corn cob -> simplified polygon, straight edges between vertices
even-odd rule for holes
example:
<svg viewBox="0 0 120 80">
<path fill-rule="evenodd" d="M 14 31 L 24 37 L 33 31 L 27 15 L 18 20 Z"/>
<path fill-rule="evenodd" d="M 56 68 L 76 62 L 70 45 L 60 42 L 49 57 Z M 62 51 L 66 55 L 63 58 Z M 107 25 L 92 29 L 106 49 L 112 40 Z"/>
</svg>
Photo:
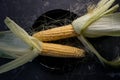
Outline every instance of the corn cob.
<svg viewBox="0 0 120 80">
<path fill-rule="evenodd" d="M 82 49 L 77 48 L 68 46 L 61 45 L 50 43 L 42 43 L 42 53 L 39 54 L 47 56 L 60 57 L 73 57 L 77 58 L 80 57 L 84 57 L 85 55 L 84 50 Z"/>
<path fill-rule="evenodd" d="M 40 40 L 43 41 L 53 41 L 61 39 L 63 39 L 71 37 L 78 36 L 78 35 L 74 30 L 72 26 L 73 25 L 67 25 L 65 26 L 59 27 L 51 29 L 38 32 L 34 34 L 33 33 L 33 37 L 35 37 Z"/>
</svg>

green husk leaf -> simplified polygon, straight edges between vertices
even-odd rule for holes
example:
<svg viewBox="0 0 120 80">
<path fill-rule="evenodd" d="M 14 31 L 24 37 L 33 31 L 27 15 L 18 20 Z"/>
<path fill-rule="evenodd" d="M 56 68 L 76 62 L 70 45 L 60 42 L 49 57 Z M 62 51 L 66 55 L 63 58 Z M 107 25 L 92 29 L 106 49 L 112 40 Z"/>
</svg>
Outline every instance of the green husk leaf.
<svg viewBox="0 0 120 80">
<path fill-rule="evenodd" d="M 115 1 L 116 0 L 101 0 L 98 4 L 96 8 L 95 9 L 94 8 L 92 12 L 88 13 L 81 17 L 77 19 L 72 22 L 73 27 L 76 32 L 76 33 L 81 34 L 83 34 L 86 30 L 88 27 L 91 27 L 89 26 L 98 20 L 105 15 L 114 11 L 118 8 L 118 5 L 113 6 L 115 7 L 110 8 L 111 6 Z M 102 5 L 104 6 L 99 6 Z"/>
<path fill-rule="evenodd" d="M 6 17 L 6 19 L 4 21 L 7 26 L 16 36 L 20 38 L 24 41 L 26 42 L 24 43 L 26 43 L 30 46 L 32 47 L 31 40 L 27 32 L 26 32 L 21 28 L 20 27 L 19 25 L 18 25 L 12 20 L 8 17 Z"/>
<path fill-rule="evenodd" d="M 31 51 L 29 46 L 23 42 L 20 38 L 16 37 L 11 31 L 3 31 L 5 32 L 0 32 L 0 57 L 14 59 L 21 56 L 25 53 L 29 53 Z"/>
<path fill-rule="evenodd" d="M 32 41 L 33 37 L 29 36 L 29 34 L 23 29 L 12 20 L 8 17 L 6 17 L 6 19 L 4 21 L 7 26 L 15 35 L 21 39 L 31 47 L 36 48 L 40 51 L 41 51 L 41 47 L 39 45 L 38 47 L 38 43 L 37 45 L 33 40 Z M 36 41 L 38 41 L 37 38 Z M 32 39 L 31 40 L 31 38 L 32 38 Z M 40 41 L 39 40 L 39 42 L 40 42 Z"/>
<path fill-rule="evenodd" d="M 86 38 L 81 35 L 81 36 L 78 37 L 78 38 L 88 50 L 94 53 L 104 66 L 104 64 L 105 64 L 116 67 L 120 66 L 120 58 L 117 58 L 111 61 L 109 61 L 101 56 L 97 51 L 92 45 L 92 44 L 87 41 Z"/>
<path fill-rule="evenodd" d="M 1 51 L 2 51 L 6 54 L 14 58 L 18 58 L 14 60 L 1 66 L 0 67 L 0 73 L 6 72 L 13 69 L 18 67 L 28 62 L 29 61 L 30 61 L 39 55 L 38 53 L 42 52 L 41 51 L 41 42 L 35 38 L 32 37 L 28 35 L 28 33 L 24 30 L 12 20 L 11 19 L 7 17 L 5 20 L 5 23 L 12 32 L 23 41 L 30 47 L 29 49 L 26 47 L 25 46 L 25 51 L 24 49 L 22 53 L 21 49 L 19 52 L 19 50 L 15 50 L 13 49 L 17 49 L 21 46 L 19 45 L 16 46 L 16 45 L 17 44 L 13 45 L 15 43 L 14 39 L 16 39 L 15 37 L 11 37 L 13 38 L 13 41 L 12 45 L 8 45 L 10 44 L 9 43 L 11 44 L 12 40 L 11 42 L 8 43 L 7 42 L 8 40 L 3 39 L 5 38 L 10 39 L 9 41 L 11 40 L 10 38 L 11 36 L 8 37 L 8 34 L 6 38 L 5 35 L 5 33 L 2 37 L 3 41 L 4 42 L 6 43 L 0 43 L 3 44 L 4 47 L 2 47 L 4 48 L 0 47 Z M 23 47 L 21 48 L 22 50 L 23 48 Z M 27 51 L 26 51 L 27 49 L 29 50 Z M 21 44 L 22 45 L 25 43 Z M 8 53 L 10 52 L 11 54 Z M 12 48 L 9 48 L 10 47 Z"/>
<path fill-rule="evenodd" d="M 105 5 L 109 0 L 100 0 L 100 1 L 97 6 L 99 8 Z"/>
<path fill-rule="evenodd" d="M 104 36 L 120 36 L 120 13 L 119 12 L 117 13 L 109 14 L 104 16 L 89 26 L 86 30 L 86 32 L 85 30 L 83 34 L 85 37 L 94 38 Z"/>
<path fill-rule="evenodd" d="M 0 67 L 0 74 L 11 70 L 16 68 L 32 60 L 33 59 L 39 55 L 35 53 L 37 52 L 35 51 L 32 52 L 31 50 L 31 53 L 27 54 L 29 53 L 26 53 L 20 57 L 12 61 L 1 66 Z"/>
<path fill-rule="evenodd" d="M 77 33 L 81 35 L 77 38 L 80 40 L 81 40 L 81 41 L 88 50 L 94 53 L 101 62 L 115 67 L 120 66 L 120 58 L 116 58 L 115 60 L 111 61 L 109 61 L 102 57 L 92 45 L 92 44 L 87 41 L 84 37 L 84 36 L 87 37 L 96 38 L 94 37 L 109 36 L 120 36 L 120 13 L 110 14 L 113 12 L 120 6 L 118 5 L 116 5 L 112 7 L 111 8 L 112 4 L 116 1 L 114 0 L 101 0 L 96 7 L 92 12 L 88 13 L 85 15 L 75 20 L 74 20 L 72 24 L 76 32 Z"/>
<path fill-rule="evenodd" d="M 0 57 L 12 59 L 16 59 L 8 63 L 1 66 L 0 67 L 0 73 L 6 72 L 16 68 L 30 61 L 36 57 L 37 56 L 38 56 L 37 52 L 36 52 L 37 50 L 32 51 L 30 47 L 26 44 L 19 38 L 14 35 L 11 31 L 6 31 L 4 32 L 0 32 Z"/>
<path fill-rule="evenodd" d="M 119 5 L 117 4 L 111 8 L 104 13 L 106 16 L 106 14 L 110 14 L 116 11 L 119 7 Z"/>
</svg>

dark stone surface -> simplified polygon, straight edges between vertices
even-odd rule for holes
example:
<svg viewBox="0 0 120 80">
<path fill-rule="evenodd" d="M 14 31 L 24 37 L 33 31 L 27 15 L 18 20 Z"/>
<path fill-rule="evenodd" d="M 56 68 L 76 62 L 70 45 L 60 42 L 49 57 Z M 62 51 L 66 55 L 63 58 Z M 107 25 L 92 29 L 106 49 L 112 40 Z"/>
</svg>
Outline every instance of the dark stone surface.
<svg viewBox="0 0 120 80">
<path fill-rule="evenodd" d="M 0 80 L 119 80 L 120 78 L 120 70 L 108 67 L 103 67 L 100 62 L 96 59 L 96 57 L 91 55 L 90 58 L 86 58 L 82 61 L 79 61 L 82 59 L 65 59 L 61 61 L 56 58 L 50 58 L 51 61 L 48 62 L 52 63 L 52 61 L 57 60 L 58 62 L 54 63 L 53 68 L 51 69 L 47 61 L 48 68 L 44 66 L 44 64 L 40 63 L 45 61 L 42 59 L 37 59 L 40 58 L 48 59 L 48 58 L 40 56 L 31 62 L 24 65 L 18 68 L 0 75 Z M 51 10 L 58 9 L 68 10 L 72 12 L 73 12 L 79 16 L 83 15 L 86 11 L 86 7 L 91 4 L 98 2 L 98 0 L 59 0 L 61 1 L 55 0 L 0 0 L 0 31 L 7 30 L 7 29 L 3 21 L 4 21 L 5 17 L 8 16 L 16 22 L 27 31 L 30 32 L 32 32 L 31 28 L 34 23 L 35 20 L 44 13 Z M 120 53 L 120 38 L 118 37 L 104 37 L 100 38 L 94 39 L 89 39 L 93 44 L 96 48 L 101 54 L 102 55 L 108 59 L 111 59 Z M 11 60 L 5 59 L 1 59 L 0 57 L 0 64 L 6 63 L 7 62 Z M 56 63 L 57 64 L 61 62 L 60 67 L 58 64 L 57 69 L 59 70 L 54 69 Z M 116 3 L 120 3 L 120 1 L 118 0 L 116 0 Z"/>
</svg>

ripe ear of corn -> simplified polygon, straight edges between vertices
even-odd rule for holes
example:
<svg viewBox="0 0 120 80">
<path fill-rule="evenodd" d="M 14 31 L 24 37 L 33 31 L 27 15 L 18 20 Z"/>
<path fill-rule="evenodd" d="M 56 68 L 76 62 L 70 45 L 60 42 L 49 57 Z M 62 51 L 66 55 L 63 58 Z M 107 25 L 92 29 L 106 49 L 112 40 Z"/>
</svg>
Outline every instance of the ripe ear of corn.
<svg viewBox="0 0 120 80">
<path fill-rule="evenodd" d="M 56 44 L 48 43 L 42 43 L 42 53 L 39 54 L 44 55 L 56 57 L 65 57 L 78 58 L 86 56 L 85 55 L 85 53 L 83 49 L 76 48 L 74 47 L 67 46 L 63 45 L 65 46 Z"/>
<path fill-rule="evenodd" d="M 67 25 L 65 26 L 59 27 L 51 29 L 38 32 L 34 34 L 33 33 L 33 37 L 35 37 L 40 40 L 43 41 L 52 41 L 66 38 L 73 37 L 77 35 L 74 30 L 72 26 L 73 25 Z"/>
</svg>

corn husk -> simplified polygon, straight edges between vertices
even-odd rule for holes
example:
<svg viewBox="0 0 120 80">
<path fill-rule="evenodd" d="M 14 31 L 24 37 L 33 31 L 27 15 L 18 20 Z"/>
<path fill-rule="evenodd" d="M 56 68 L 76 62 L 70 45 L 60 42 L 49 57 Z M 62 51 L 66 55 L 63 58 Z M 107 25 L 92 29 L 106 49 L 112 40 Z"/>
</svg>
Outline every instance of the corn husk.
<svg viewBox="0 0 120 80">
<path fill-rule="evenodd" d="M 79 18 L 74 21 L 73 22 L 72 24 L 76 32 L 77 33 L 81 35 L 78 38 L 84 45 L 88 50 L 94 53 L 101 62 L 101 63 L 111 65 L 109 66 L 119 67 L 120 65 L 120 58 L 117 57 L 117 58 L 111 61 L 109 61 L 100 55 L 97 51 L 92 45 L 93 44 L 89 43 L 85 37 L 96 38 L 94 37 L 109 36 L 120 36 L 120 13 L 113 13 L 119 6 L 120 5 L 116 5 L 112 7 L 110 6 L 116 1 L 114 0 L 101 0 L 96 7 L 95 7 L 85 15 Z"/>
<path fill-rule="evenodd" d="M 86 48 L 87 49 L 92 52 L 94 53 L 92 54 L 95 54 L 102 64 L 105 65 L 106 64 L 113 67 L 117 67 L 116 68 L 120 66 L 120 57 L 118 57 L 115 59 L 111 61 L 108 60 L 101 56 L 99 53 L 89 41 L 83 36 L 79 36 L 78 38 L 83 44 Z"/>
<path fill-rule="evenodd" d="M 119 23 L 120 19 L 120 13 L 119 12 L 117 13 L 109 14 L 104 16 L 89 26 L 83 33 L 83 34 L 85 37 L 94 38 L 104 36 L 120 36 L 120 21 Z"/>
<path fill-rule="evenodd" d="M 19 38 L 14 35 L 11 31 L 7 31 L 3 32 L 0 32 L 0 57 L 6 58 L 15 59 L 21 56 L 25 53 L 29 53 L 30 51 L 30 47 L 26 44 Z"/>
<path fill-rule="evenodd" d="M 41 51 L 41 48 L 40 43 L 38 46 L 37 41 L 39 44 L 40 41 L 30 36 L 29 35 L 28 33 L 17 24 L 12 20 L 10 18 L 6 17 L 5 22 L 5 23 L 10 30 L 18 37 L 21 39 L 27 44 L 31 47 L 34 48 L 39 49 L 37 50 Z M 36 41 L 36 42 L 35 43 L 35 41 Z"/>
<path fill-rule="evenodd" d="M 28 35 L 28 33 L 26 32 L 21 28 L 13 21 L 7 17 L 5 20 L 5 22 L 8 27 L 15 35 L 14 35 L 10 32 L 2 32 L 0 33 L 1 35 L 0 34 L 1 39 L 0 42 L 1 40 L 0 45 L 1 43 L 0 47 L 0 51 L 3 51 L 0 54 L 1 54 L 0 57 L 11 58 L 16 59 L 12 61 L 1 66 L 0 67 L 0 73 L 6 72 L 16 68 L 30 61 L 39 55 L 37 54 L 41 52 L 41 46 L 39 42 L 41 42 L 37 40 Z"/>
<path fill-rule="evenodd" d="M 98 22 L 102 22 L 97 20 L 101 19 L 100 18 L 105 16 L 106 15 L 111 13 L 116 10 L 119 6 L 118 4 L 117 4 L 111 8 L 110 9 L 111 5 L 116 1 L 114 0 L 102 0 L 97 4 L 99 5 L 95 5 L 97 6 L 90 11 L 92 12 L 89 12 L 83 16 L 81 17 L 80 17 L 72 22 L 73 27 L 76 33 L 80 34 L 81 36 L 81 34 L 86 35 L 86 34 L 83 33 L 86 32 L 87 29 L 93 27 L 91 26 L 89 26 L 95 22 L 95 23 Z M 89 29 L 87 34 L 89 34 L 89 35 L 89 36 L 86 37 L 89 37 L 90 36 L 90 34 L 89 32 L 91 31 Z M 95 28 L 96 24 L 94 27 L 94 29 L 92 28 L 94 30 L 96 27 Z M 103 25 L 105 25 L 104 23 Z"/>
<path fill-rule="evenodd" d="M 36 57 L 38 55 L 34 54 L 34 53 L 33 49 L 32 51 L 30 47 L 19 38 L 14 35 L 11 31 L 7 31 L 5 32 L 0 32 L 0 57 L 5 58 L 14 59 L 16 59 L 4 65 L 0 66 L 0 73 L 6 72 L 13 69 L 18 67 L 30 61 Z"/>
</svg>

